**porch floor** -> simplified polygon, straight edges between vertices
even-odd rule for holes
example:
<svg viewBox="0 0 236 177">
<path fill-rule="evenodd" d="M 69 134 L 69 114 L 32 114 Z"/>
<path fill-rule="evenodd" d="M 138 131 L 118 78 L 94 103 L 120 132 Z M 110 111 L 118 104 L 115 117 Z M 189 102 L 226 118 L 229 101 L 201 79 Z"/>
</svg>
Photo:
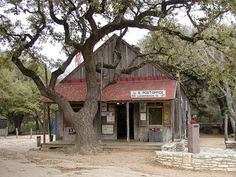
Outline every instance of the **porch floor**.
<svg viewBox="0 0 236 177">
<path fill-rule="evenodd" d="M 128 142 L 125 140 L 102 140 L 103 151 L 104 150 L 151 150 L 149 151 L 161 150 L 161 146 L 166 143 L 160 142 L 144 142 L 132 140 L 129 142 Z M 75 143 L 71 141 L 55 141 L 51 142 L 48 142 L 44 144 L 42 144 L 42 149 L 62 149 L 68 147 L 74 146 Z"/>
</svg>

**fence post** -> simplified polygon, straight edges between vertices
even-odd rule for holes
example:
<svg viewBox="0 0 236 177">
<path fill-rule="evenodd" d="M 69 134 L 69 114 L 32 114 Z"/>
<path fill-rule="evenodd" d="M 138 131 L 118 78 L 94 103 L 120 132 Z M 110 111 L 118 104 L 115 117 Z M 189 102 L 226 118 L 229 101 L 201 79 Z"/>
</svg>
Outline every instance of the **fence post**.
<svg viewBox="0 0 236 177">
<path fill-rule="evenodd" d="M 5 137 L 6 138 L 8 134 L 8 127 L 6 127 L 5 132 L 4 138 Z"/>
<path fill-rule="evenodd" d="M 37 147 L 40 147 L 41 145 L 41 136 L 37 136 Z"/>
<path fill-rule="evenodd" d="M 30 139 L 32 139 L 32 127 L 30 130 Z"/>
<path fill-rule="evenodd" d="M 19 132 L 17 127 L 16 130 L 16 138 L 18 138 Z"/>
</svg>

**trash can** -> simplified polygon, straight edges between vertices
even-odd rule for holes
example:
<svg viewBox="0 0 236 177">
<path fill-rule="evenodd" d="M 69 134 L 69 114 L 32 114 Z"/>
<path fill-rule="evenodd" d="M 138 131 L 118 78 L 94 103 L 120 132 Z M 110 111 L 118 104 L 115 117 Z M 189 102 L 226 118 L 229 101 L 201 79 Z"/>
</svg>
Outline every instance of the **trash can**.
<svg viewBox="0 0 236 177">
<path fill-rule="evenodd" d="M 37 136 L 37 147 L 41 147 L 41 136 Z"/>
<path fill-rule="evenodd" d="M 148 134 L 149 143 L 150 142 L 163 142 L 163 136 L 162 131 L 159 130 L 161 129 L 155 128 L 151 128 L 153 129 L 149 129 Z"/>
</svg>

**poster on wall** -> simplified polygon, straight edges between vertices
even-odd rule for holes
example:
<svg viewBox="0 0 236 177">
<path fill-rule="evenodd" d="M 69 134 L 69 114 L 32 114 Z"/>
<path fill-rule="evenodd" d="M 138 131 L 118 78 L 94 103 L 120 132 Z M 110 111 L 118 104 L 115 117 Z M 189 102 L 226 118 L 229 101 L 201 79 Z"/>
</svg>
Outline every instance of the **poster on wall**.
<svg viewBox="0 0 236 177">
<path fill-rule="evenodd" d="M 115 117 L 113 112 L 109 112 L 109 114 L 107 116 L 107 123 L 115 123 Z"/>
<path fill-rule="evenodd" d="M 105 117 L 109 115 L 109 112 L 105 111 L 107 112 L 101 112 L 101 116 L 104 116 Z"/>
<path fill-rule="evenodd" d="M 101 103 L 101 110 L 102 112 L 106 112 L 107 110 L 107 103 Z"/>
<path fill-rule="evenodd" d="M 164 102 L 164 124 L 166 125 L 170 124 L 170 113 L 169 115 L 170 109 L 170 104 L 168 102 Z"/>
<path fill-rule="evenodd" d="M 116 106 L 112 105 L 107 106 L 109 107 L 109 111 L 111 112 L 115 112 L 115 107 Z"/>
<path fill-rule="evenodd" d="M 141 112 L 146 112 L 146 103 L 139 103 L 140 111 Z"/>
<path fill-rule="evenodd" d="M 113 125 L 102 125 L 102 134 L 106 134 L 109 135 L 113 134 Z"/>
<path fill-rule="evenodd" d="M 146 121 L 146 113 L 140 113 L 140 120 L 145 121 Z"/>
</svg>

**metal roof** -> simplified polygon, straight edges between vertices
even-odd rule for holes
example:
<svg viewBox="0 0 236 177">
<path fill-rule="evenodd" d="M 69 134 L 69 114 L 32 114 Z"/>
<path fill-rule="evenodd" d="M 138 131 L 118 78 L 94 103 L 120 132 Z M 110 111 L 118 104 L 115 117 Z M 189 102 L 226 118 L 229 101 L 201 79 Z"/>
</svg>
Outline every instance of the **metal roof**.
<svg viewBox="0 0 236 177">
<path fill-rule="evenodd" d="M 101 101 L 106 102 L 118 102 L 139 101 L 160 101 L 171 100 L 175 98 L 176 89 L 177 81 L 164 77 L 163 78 L 157 77 L 147 77 L 143 78 L 123 78 L 119 79 L 116 83 L 105 88 L 102 92 Z M 61 83 L 57 85 L 55 90 L 62 95 L 69 101 L 74 102 L 82 102 L 85 100 L 86 92 L 87 94 L 86 81 L 84 80 L 72 80 Z M 166 94 L 165 97 L 153 98 L 132 98 L 131 95 L 131 91 L 135 91 L 133 90 L 165 90 Z M 42 100 L 45 102 L 51 102 L 50 100 L 46 99 Z"/>
</svg>

